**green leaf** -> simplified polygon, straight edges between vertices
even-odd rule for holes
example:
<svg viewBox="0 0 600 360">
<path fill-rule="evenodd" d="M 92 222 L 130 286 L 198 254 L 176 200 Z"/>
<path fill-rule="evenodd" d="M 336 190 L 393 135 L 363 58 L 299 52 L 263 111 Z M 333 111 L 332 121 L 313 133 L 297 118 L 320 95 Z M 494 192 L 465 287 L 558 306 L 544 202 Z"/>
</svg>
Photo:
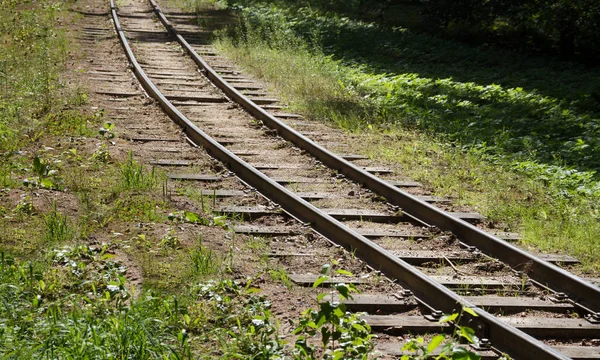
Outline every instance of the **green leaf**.
<svg viewBox="0 0 600 360">
<path fill-rule="evenodd" d="M 345 283 L 339 283 L 335 285 L 335 288 L 343 299 L 348 299 L 350 291 L 348 287 Z"/>
<path fill-rule="evenodd" d="M 322 302 L 322 300 L 329 294 L 327 293 L 322 293 L 317 295 L 317 302 Z"/>
<path fill-rule="evenodd" d="M 350 272 L 346 270 L 340 269 L 335 271 L 336 274 L 348 276 L 353 277 L 354 275 Z"/>
<path fill-rule="evenodd" d="M 330 336 L 331 338 L 331 333 L 327 327 L 322 327 L 321 329 L 322 341 L 323 344 L 325 348 L 329 342 Z"/>
<path fill-rule="evenodd" d="M 224 228 L 227 228 L 227 222 L 226 224 L 227 216 L 215 216 L 213 219 L 213 223 L 216 227 L 217 226 Z"/>
<path fill-rule="evenodd" d="M 461 346 L 457 346 L 452 349 L 452 352 L 451 359 L 456 360 L 480 360 L 481 356 L 473 352 L 468 350 Z"/>
<path fill-rule="evenodd" d="M 353 322 L 352 327 L 359 331 L 364 332 L 368 332 L 366 328 L 362 325 L 358 323 L 354 323 Z"/>
<path fill-rule="evenodd" d="M 205 219 L 200 216 L 200 215 L 194 212 L 186 211 L 184 211 L 183 216 L 184 220 L 188 222 L 193 223 L 206 224 L 206 223 Z"/>
<path fill-rule="evenodd" d="M 321 284 L 329 279 L 329 277 L 325 275 L 321 275 L 315 282 L 313 285 L 313 288 L 315 288 L 321 285 Z"/>
<path fill-rule="evenodd" d="M 39 176 L 42 176 L 43 174 L 43 170 L 42 163 L 39 157 L 36 156 L 33 161 L 33 169 L 35 173 Z"/>
<path fill-rule="evenodd" d="M 51 189 L 55 187 L 55 185 L 51 180 L 47 178 L 44 178 L 40 180 L 40 185 L 45 188 Z"/>
<path fill-rule="evenodd" d="M 460 315 L 457 313 L 456 313 L 449 315 L 445 315 L 440 318 L 439 323 L 444 323 L 453 321 Z"/>
<path fill-rule="evenodd" d="M 430 342 L 427 349 L 427 354 L 433 353 L 432 352 L 444 341 L 445 337 L 445 336 L 440 334 L 440 335 L 435 336 Z"/>
<path fill-rule="evenodd" d="M 417 344 L 413 339 L 404 344 L 402 348 L 400 349 L 403 351 L 408 351 L 413 352 L 417 350 L 418 348 Z"/>
<path fill-rule="evenodd" d="M 322 264 L 321 273 L 323 275 L 328 275 L 331 269 L 331 265 L 329 264 L 324 264 L 323 266 Z"/>
<path fill-rule="evenodd" d="M 478 316 L 473 309 L 472 309 L 468 307 L 464 306 L 463 305 L 462 310 L 465 312 L 475 317 L 479 317 Z"/>
<path fill-rule="evenodd" d="M 99 258 L 102 260 L 109 260 L 115 258 L 116 255 L 112 254 L 108 254 L 108 253 L 103 255 Z"/>
<path fill-rule="evenodd" d="M 315 325 L 315 329 L 320 328 L 327 322 L 327 316 L 325 314 L 321 314 L 318 320 Z"/>
<path fill-rule="evenodd" d="M 478 340 L 475 334 L 475 332 L 472 328 L 461 326 L 459 332 L 460 336 L 466 339 L 470 343 L 474 343 Z"/>
</svg>

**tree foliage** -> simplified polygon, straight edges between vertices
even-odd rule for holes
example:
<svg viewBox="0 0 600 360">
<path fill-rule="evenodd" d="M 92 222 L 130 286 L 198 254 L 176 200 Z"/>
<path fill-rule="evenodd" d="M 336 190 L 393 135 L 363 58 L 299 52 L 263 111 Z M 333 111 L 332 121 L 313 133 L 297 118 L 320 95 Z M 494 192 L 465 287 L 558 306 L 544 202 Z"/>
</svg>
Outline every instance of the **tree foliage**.
<svg viewBox="0 0 600 360">
<path fill-rule="evenodd" d="M 424 19 L 436 30 L 447 31 L 469 36 L 479 34 L 487 37 L 502 35 L 506 38 L 510 38 L 541 50 L 556 49 L 563 58 L 579 57 L 590 60 L 597 60 L 600 56 L 596 49 L 600 43 L 600 3 L 596 0 L 440 0 L 422 0 Z"/>
</svg>

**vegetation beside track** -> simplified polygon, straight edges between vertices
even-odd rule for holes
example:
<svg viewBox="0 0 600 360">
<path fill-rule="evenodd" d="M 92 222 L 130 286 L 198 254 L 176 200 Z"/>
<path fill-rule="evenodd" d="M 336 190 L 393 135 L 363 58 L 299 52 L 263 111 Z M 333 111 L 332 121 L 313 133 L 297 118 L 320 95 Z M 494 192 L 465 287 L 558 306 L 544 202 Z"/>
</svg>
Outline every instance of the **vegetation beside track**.
<svg viewBox="0 0 600 360">
<path fill-rule="evenodd" d="M 184 212 L 171 206 L 164 188 L 164 176 L 115 151 L 114 134 L 120 130 L 106 120 L 103 110 L 88 103 L 88 94 L 65 86 L 67 62 L 80 61 L 83 54 L 77 52 L 64 24 L 80 21 L 76 14 L 67 12 L 73 1 L 18 1 L 0 0 L 0 273 L 0 357 L 5 358 L 66 358 L 89 359 L 122 358 L 242 358 L 281 353 L 283 344 L 269 310 L 270 304 L 252 288 L 252 280 L 241 278 L 237 283 L 232 280 L 237 258 L 227 257 L 227 250 L 212 248 L 203 234 L 207 232 L 221 241 L 227 236 L 223 219 L 210 217 L 210 210 L 205 213 Z M 232 239 L 224 247 L 235 245 Z"/>
<path fill-rule="evenodd" d="M 325 119 L 348 131 L 360 133 L 371 140 L 364 152 L 374 158 L 402 164 L 406 175 L 430 185 L 438 195 L 458 196 L 458 203 L 474 206 L 503 230 L 520 232 L 524 235 L 523 244 L 547 252 L 566 252 L 582 260 L 586 271 L 600 271 L 599 213 L 600 195 L 599 170 L 600 148 L 600 107 L 592 95 L 597 89 L 593 80 L 600 74 L 600 70 L 547 58 L 533 58 L 491 48 L 475 48 L 398 28 L 391 29 L 341 16 L 333 12 L 323 13 L 316 8 L 280 1 L 245 2 L 229 1 L 229 11 L 237 15 L 239 22 L 221 33 L 216 46 L 257 76 L 267 79 L 294 109 L 314 119 Z M 207 2 L 187 1 L 194 6 Z"/>
</svg>

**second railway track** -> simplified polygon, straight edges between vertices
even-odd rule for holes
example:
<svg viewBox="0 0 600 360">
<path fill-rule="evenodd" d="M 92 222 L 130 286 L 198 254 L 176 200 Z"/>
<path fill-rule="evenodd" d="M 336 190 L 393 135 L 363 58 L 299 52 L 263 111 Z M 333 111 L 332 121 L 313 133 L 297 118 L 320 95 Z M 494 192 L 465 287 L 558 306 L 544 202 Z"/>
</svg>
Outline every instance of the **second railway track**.
<svg viewBox="0 0 600 360">
<path fill-rule="evenodd" d="M 299 219 L 330 240 L 352 251 L 374 269 L 380 271 L 403 288 L 383 286 L 372 288 L 373 292 L 356 297 L 351 308 L 378 313 L 366 318 L 376 331 L 395 329 L 414 333 L 439 331 L 439 324 L 424 318 L 455 311 L 463 304 L 475 309 L 479 317 L 466 320 L 490 345 L 486 352 L 492 358 L 503 352 L 519 359 L 600 358 L 597 346 L 582 346 L 582 339 L 599 339 L 600 289 L 558 267 L 525 252 L 465 221 L 478 219 L 476 215 L 460 213 L 451 214 L 425 202 L 430 198 L 412 196 L 397 187 L 415 185 L 409 182 L 395 182 L 385 168 L 352 165 L 349 161 L 361 158 L 349 154 L 338 156 L 320 147 L 279 120 L 287 119 L 288 124 L 303 124 L 292 114 L 281 114 L 279 119 L 266 112 L 277 108 L 276 100 L 265 96 L 252 81 L 235 72 L 229 65 L 214 66 L 216 72 L 196 53 L 196 49 L 209 53 L 203 45 L 192 46 L 176 33 L 176 29 L 154 3 L 124 1 L 119 10 L 111 1 L 111 15 L 134 72 L 146 90 L 181 127 L 191 143 L 203 146 L 238 177 L 270 200 L 244 196 L 249 188 L 212 186 L 212 190 L 204 190 L 207 197 L 212 194 L 216 212 L 243 214 L 250 221 L 236 227 L 236 232 L 261 234 L 274 237 L 304 232 Z M 199 162 L 192 154 L 183 160 L 167 145 L 178 140 L 141 133 L 129 138 L 137 142 L 160 143 L 153 165 L 167 168 L 173 181 L 211 182 L 219 177 L 196 173 L 193 166 Z M 316 262 L 305 259 L 327 256 L 296 244 L 283 244 L 271 255 L 284 258 L 293 282 L 310 285 L 316 278 L 309 273 Z M 241 101 L 248 97 L 264 107 L 232 103 L 230 99 Z M 318 136 L 320 145 L 329 146 L 327 136 L 304 132 L 308 136 Z M 186 29 L 186 37 L 199 39 L 192 30 Z M 405 297 L 389 297 L 392 291 Z M 113 93 L 120 97 L 128 97 L 127 93 Z M 182 47 L 192 56 L 183 56 Z M 231 81 L 230 85 L 219 82 L 224 79 Z"/>
</svg>

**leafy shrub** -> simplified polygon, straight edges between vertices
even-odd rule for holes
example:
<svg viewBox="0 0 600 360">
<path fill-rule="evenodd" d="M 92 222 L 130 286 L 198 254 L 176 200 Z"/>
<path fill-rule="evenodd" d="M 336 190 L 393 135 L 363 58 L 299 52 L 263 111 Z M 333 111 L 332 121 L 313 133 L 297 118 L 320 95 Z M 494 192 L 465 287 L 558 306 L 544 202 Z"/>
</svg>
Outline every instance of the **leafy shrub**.
<svg viewBox="0 0 600 360">
<path fill-rule="evenodd" d="M 316 359 L 319 353 L 314 345 L 310 343 L 310 338 L 320 335 L 322 359 L 367 359 L 374 347 L 372 341 L 375 337 L 371 332 L 370 326 L 361 318 L 361 314 L 347 312 L 342 300 L 351 299 L 351 293 L 357 291 L 353 284 L 338 283 L 333 286 L 329 301 L 323 301 L 327 293 L 320 294 L 317 298 L 319 304 L 318 309 L 310 308 L 304 311 L 296 328 L 293 333 L 299 335 L 295 344 L 295 359 Z M 334 269 L 332 265 L 327 264 L 322 267 L 321 275 L 313 285 L 314 289 L 319 286 L 333 274 L 352 276 L 352 274 L 342 269 Z M 335 298 L 336 294 L 339 299 Z"/>
</svg>

